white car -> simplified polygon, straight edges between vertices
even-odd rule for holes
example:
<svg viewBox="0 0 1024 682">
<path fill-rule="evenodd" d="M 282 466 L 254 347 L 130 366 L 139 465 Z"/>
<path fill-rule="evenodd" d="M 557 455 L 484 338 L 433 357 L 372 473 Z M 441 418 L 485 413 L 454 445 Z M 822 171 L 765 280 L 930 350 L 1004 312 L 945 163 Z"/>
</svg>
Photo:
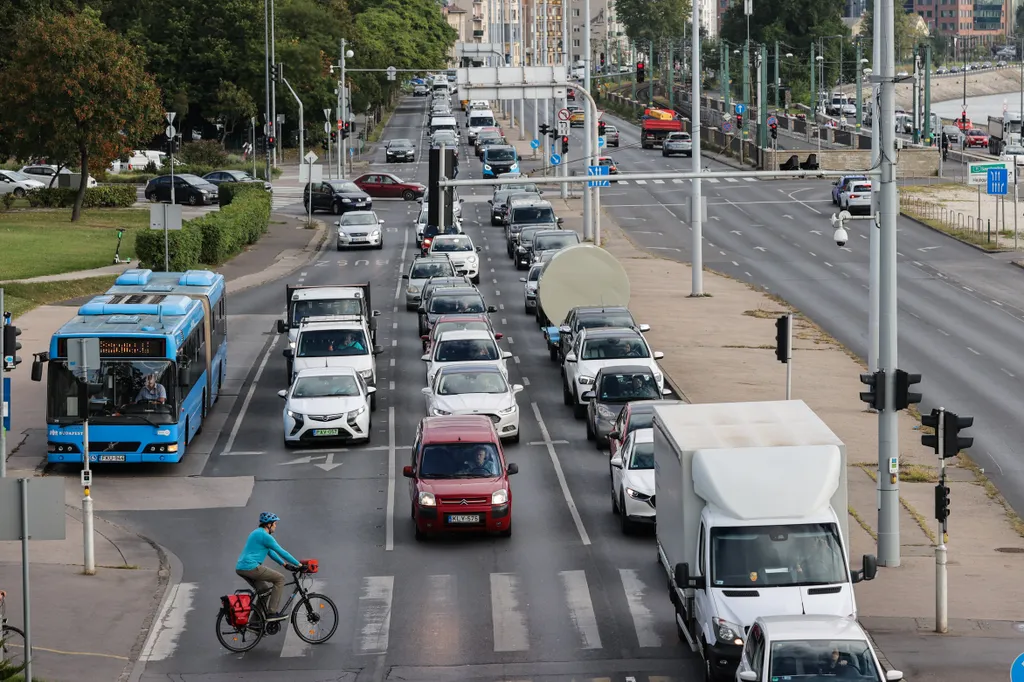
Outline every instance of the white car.
<svg viewBox="0 0 1024 682">
<path fill-rule="evenodd" d="M 539 283 L 540 274 L 544 267 L 544 263 L 536 263 L 531 266 L 526 277 L 521 277 L 520 281 L 524 283 L 524 309 L 526 314 L 531 315 L 535 314 L 537 306 L 537 291 Z"/>
<path fill-rule="evenodd" d="M 463 218 L 462 211 L 465 200 L 460 197 L 457 189 L 453 189 L 452 200 L 452 211 L 454 219 L 461 224 Z M 421 205 L 425 214 L 427 212 L 430 200 L 430 193 L 428 188 L 422 197 L 417 200 Z"/>
<path fill-rule="evenodd" d="M 1000 161 L 1012 161 L 1015 163 L 1015 167 L 1024 166 L 1024 146 L 1018 145 L 1007 145 L 1000 155 Z M 2 193 L 2 186 L 0 186 L 0 193 Z"/>
<path fill-rule="evenodd" d="M 384 220 L 379 218 L 375 212 L 371 210 L 348 211 L 342 215 L 340 220 L 335 223 L 337 227 L 337 250 L 341 251 L 345 248 L 363 246 L 369 246 L 379 250 L 383 248 L 383 239 L 382 235 Z"/>
<path fill-rule="evenodd" d="M 491 419 L 499 436 L 508 442 L 515 443 L 519 442 L 519 426 L 520 418 L 516 395 L 525 388 L 518 384 L 510 386 L 504 374 L 496 367 L 479 363 L 464 363 L 444 366 L 436 374 L 432 385 L 421 389 L 426 401 L 426 415 L 431 416 L 468 415 L 485 415 Z"/>
<path fill-rule="evenodd" d="M 512 353 L 500 349 L 492 332 L 479 330 L 452 330 L 444 333 L 438 338 L 428 353 L 423 355 L 421 359 L 427 363 L 426 383 L 432 385 L 436 374 L 442 367 L 456 363 L 469 363 L 495 367 L 499 369 L 503 376 L 508 377 L 507 359 L 512 357 Z"/>
<path fill-rule="evenodd" d="M 288 390 L 279 390 L 278 395 L 286 400 L 283 414 L 285 447 L 294 447 L 302 443 L 314 444 L 326 441 L 343 441 L 369 443 L 371 435 L 374 387 L 368 386 L 358 371 L 351 367 L 321 367 L 301 370 Z"/>
<path fill-rule="evenodd" d="M 468 276 L 473 284 L 480 284 L 480 259 L 478 255 L 482 248 L 475 246 L 469 236 L 461 234 L 452 235 L 442 234 L 434 237 L 430 245 L 427 255 L 447 255 L 451 260 L 457 275 L 463 275 Z"/>
<path fill-rule="evenodd" d="M 852 181 L 840 195 L 840 205 L 841 209 L 854 213 L 861 212 L 866 213 L 870 212 L 871 203 L 872 183 L 869 181 Z"/>
<path fill-rule="evenodd" d="M 630 433 L 619 450 L 609 460 L 613 512 L 620 516 L 622 532 L 628 535 L 637 523 L 652 524 L 656 522 L 656 512 L 654 504 L 655 486 L 653 428 L 641 428 Z"/>
<path fill-rule="evenodd" d="M 5 170 L 0 170 L 0 195 L 12 193 L 17 197 L 24 197 L 28 191 L 45 187 L 45 183 L 26 174 L 15 171 Z"/>
<path fill-rule="evenodd" d="M 65 167 L 61 168 L 58 174 L 58 165 L 46 164 L 40 164 L 36 165 L 29 165 L 22 167 L 18 172 L 38 179 L 43 182 L 45 186 L 55 188 L 60 187 L 60 179 L 54 176 L 63 175 L 72 175 L 71 170 Z M 98 186 L 96 179 L 89 174 L 87 182 L 87 188 L 94 188 Z"/>
<path fill-rule="evenodd" d="M 376 386 L 376 367 L 375 356 L 383 352 L 380 346 L 371 345 L 369 331 L 364 317 L 352 315 L 312 317 L 302 319 L 297 337 L 295 349 L 287 348 L 283 352 L 288 361 L 291 382 L 302 370 L 314 368 L 354 368 L 369 386 Z M 376 407 L 376 394 L 371 396 L 372 406 Z"/>
<path fill-rule="evenodd" d="M 652 352 L 642 333 L 637 330 L 628 328 L 585 328 L 580 330 L 563 362 L 563 400 L 566 405 L 573 407 L 576 418 L 581 419 L 586 415 L 588 401 L 583 400 L 582 395 L 592 389 L 595 376 L 600 368 L 618 365 L 644 365 L 650 367 L 661 393 L 664 388 L 664 376 L 657 363 L 665 354 L 661 352 Z"/>
</svg>

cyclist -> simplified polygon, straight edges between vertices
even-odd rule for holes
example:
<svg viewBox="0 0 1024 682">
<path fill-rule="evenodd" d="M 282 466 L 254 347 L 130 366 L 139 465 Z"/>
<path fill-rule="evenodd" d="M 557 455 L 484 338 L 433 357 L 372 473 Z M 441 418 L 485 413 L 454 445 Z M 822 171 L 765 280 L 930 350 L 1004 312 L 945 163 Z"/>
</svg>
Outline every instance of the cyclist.
<svg viewBox="0 0 1024 682">
<path fill-rule="evenodd" d="M 268 556 L 288 570 L 296 570 L 302 563 L 284 550 L 273 536 L 279 519 L 275 513 L 261 512 L 259 519 L 259 527 L 250 533 L 236 564 L 236 574 L 253 582 L 258 592 L 266 590 L 268 585 L 273 586 L 268 607 L 268 621 L 286 620 L 287 614 L 278 612 L 285 585 L 285 578 L 281 573 L 262 565 Z"/>
</svg>

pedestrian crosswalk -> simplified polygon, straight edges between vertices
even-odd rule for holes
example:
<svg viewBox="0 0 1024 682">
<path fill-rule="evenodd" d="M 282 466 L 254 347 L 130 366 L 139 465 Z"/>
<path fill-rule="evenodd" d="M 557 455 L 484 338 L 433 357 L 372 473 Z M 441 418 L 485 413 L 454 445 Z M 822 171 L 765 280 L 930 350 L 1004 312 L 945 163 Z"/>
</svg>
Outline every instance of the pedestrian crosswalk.
<svg viewBox="0 0 1024 682">
<path fill-rule="evenodd" d="M 756 182 L 762 181 L 760 178 L 755 178 L 746 177 L 742 178 L 701 178 L 704 183 L 719 184 L 723 181 L 727 183 Z M 646 185 L 650 182 L 646 180 L 633 180 L 617 179 L 612 181 L 620 185 L 624 185 L 632 183 L 639 185 Z M 671 184 L 681 184 L 689 182 L 689 179 L 684 179 L 676 178 L 671 180 Z M 650 183 L 661 185 L 666 183 L 666 180 L 656 179 Z"/>
<path fill-rule="evenodd" d="M 618 656 L 624 650 L 647 651 L 662 647 L 679 647 L 663 576 L 655 569 L 622 569 L 607 573 L 581 569 L 560 571 L 545 575 L 504 572 L 474 575 L 435 574 L 414 580 L 396 580 L 395 576 L 363 576 L 353 593 L 351 581 L 333 585 L 330 579 L 318 577 L 313 590 L 329 595 L 338 605 L 340 620 L 354 625 L 337 633 L 338 644 L 356 655 L 381 655 L 402 644 L 410 623 L 422 623 L 416 629 L 430 640 L 431 630 L 474 632 L 474 649 L 490 649 L 497 653 L 527 652 L 533 647 L 550 647 L 553 632 L 568 651 L 597 651 L 607 646 Z M 177 650 L 184 630 L 210 628 L 209 610 L 198 603 L 218 599 L 194 583 L 175 584 L 141 655 L 144 661 L 160 661 L 182 656 L 186 652 Z M 300 639 L 287 636 L 266 641 L 266 645 L 280 647 L 279 658 L 292 658 L 312 655 Z"/>
<path fill-rule="evenodd" d="M 303 199 L 304 189 L 302 186 L 275 186 L 273 190 L 272 209 L 279 209 L 289 207 L 297 204 L 301 204 Z"/>
</svg>

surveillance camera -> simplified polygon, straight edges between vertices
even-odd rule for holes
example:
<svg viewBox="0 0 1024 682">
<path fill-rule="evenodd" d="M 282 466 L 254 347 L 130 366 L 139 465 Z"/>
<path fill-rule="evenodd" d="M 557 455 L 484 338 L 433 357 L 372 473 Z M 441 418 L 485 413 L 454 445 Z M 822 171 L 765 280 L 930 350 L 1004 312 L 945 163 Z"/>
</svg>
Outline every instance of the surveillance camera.
<svg viewBox="0 0 1024 682">
<path fill-rule="evenodd" d="M 839 247 L 844 247 L 848 240 L 848 234 L 846 230 L 842 227 L 838 227 L 834 233 L 834 239 Z"/>
</svg>

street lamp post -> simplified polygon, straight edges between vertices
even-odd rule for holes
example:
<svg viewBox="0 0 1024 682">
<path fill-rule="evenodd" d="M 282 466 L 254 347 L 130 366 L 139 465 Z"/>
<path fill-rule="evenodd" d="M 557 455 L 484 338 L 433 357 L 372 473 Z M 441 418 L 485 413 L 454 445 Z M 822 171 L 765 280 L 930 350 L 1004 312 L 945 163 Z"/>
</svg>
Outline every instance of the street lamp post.
<svg viewBox="0 0 1024 682">
<path fill-rule="evenodd" d="M 265 16 L 265 106 L 264 117 L 265 121 L 264 136 L 264 140 L 268 141 L 268 131 L 272 131 L 271 100 L 270 56 L 271 52 L 270 43 L 270 17 L 269 0 L 264 0 Z M 265 179 L 269 182 L 271 178 L 271 153 L 269 145 L 265 145 L 266 161 L 266 165 L 265 169 L 266 175 Z"/>
</svg>

